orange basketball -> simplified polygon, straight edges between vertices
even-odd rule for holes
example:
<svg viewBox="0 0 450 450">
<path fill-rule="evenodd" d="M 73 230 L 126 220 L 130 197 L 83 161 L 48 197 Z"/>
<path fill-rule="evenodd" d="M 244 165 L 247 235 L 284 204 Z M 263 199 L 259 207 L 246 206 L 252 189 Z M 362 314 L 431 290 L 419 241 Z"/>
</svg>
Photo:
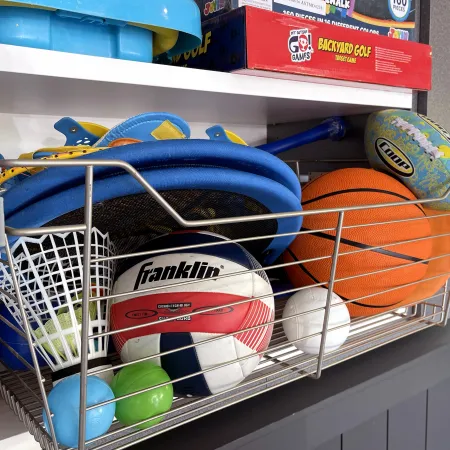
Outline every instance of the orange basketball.
<svg viewBox="0 0 450 450">
<path fill-rule="evenodd" d="M 430 237 L 431 233 L 429 221 L 420 205 L 405 205 L 345 212 L 334 290 L 343 300 L 356 300 L 348 305 L 352 317 L 373 315 L 401 305 L 418 285 L 413 283 L 423 279 L 427 269 L 432 247 L 432 239 L 425 239 L 414 242 L 392 245 L 398 242 Z M 303 210 L 313 210 L 416 200 L 415 196 L 401 183 L 388 175 L 369 169 L 354 168 L 338 170 L 322 176 L 306 185 L 303 191 Z M 336 230 L 299 235 L 283 256 L 285 262 L 300 261 L 298 265 L 285 267 L 289 278 L 296 287 L 305 286 L 328 281 L 330 276 L 331 258 L 302 263 L 302 261 L 323 256 L 331 256 L 334 249 Z M 303 230 L 319 230 L 336 227 L 339 213 L 323 213 L 304 217 Z M 352 227 L 352 226 L 379 223 L 406 219 L 421 219 L 413 221 Z M 385 269 L 392 270 L 367 275 Z"/>
<path fill-rule="evenodd" d="M 450 257 L 450 238 L 448 235 L 450 228 L 450 216 L 443 215 L 447 211 L 434 210 L 424 207 L 424 211 L 429 220 L 432 235 L 435 236 L 432 240 L 431 261 L 429 261 L 427 271 L 424 278 L 424 282 L 417 284 L 415 290 L 407 297 L 406 302 L 416 302 L 420 300 L 427 299 L 437 294 L 444 285 L 449 277 Z"/>
</svg>

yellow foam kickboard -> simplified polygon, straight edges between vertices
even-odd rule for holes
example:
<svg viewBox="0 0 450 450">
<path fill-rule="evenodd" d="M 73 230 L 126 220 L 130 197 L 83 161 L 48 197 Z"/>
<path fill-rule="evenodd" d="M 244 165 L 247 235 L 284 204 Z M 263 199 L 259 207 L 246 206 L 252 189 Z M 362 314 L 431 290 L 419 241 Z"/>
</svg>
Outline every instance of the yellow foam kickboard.
<svg viewBox="0 0 450 450">
<path fill-rule="evenodd" d="M 166 140 L 181 139 L 185 139 L 186 137 L 179 129 L 168 120 L 166 120 L 150 134 L 157 140 Z"/>
<path fill-rule="evenodd" d="M 104 136 L 106 133 L 110 131 L 107 127 L 95 123 L 87 122 L 79 122 L 82 127 L 83 127 L 89 132 L 100 138 Z"/>
<path fill-rule="evenodd" d="M 236 134 L 228 130 L 225 130 L 225 132 L 228 138 L 234 143 L 247 146 L 248 144 L 241 138 Z"/>
<path fill-rule="evenodd" d="M 35 152 L 26 153 L 19 156 L 19 159 L 28 160 L 33 159 L 36 152 L 51 152 L 55 154 L 48 157 L 40 158 L 44 160 L 67 159 L 72 159 L 88 154 L 98 152 L 98 151 L 107 149 L 109 147 L 101 147 L 95 148 L 88 146 L 62 146 L 64 147 L 50 148 L 46 148 L 40 149 Z M 26 173 L 32 175 L 46 169 L 43 167 L 16 167 L 3 171 L 0 175 L 0 185 L 12 178 L 18 175 Z"/>
</svg>

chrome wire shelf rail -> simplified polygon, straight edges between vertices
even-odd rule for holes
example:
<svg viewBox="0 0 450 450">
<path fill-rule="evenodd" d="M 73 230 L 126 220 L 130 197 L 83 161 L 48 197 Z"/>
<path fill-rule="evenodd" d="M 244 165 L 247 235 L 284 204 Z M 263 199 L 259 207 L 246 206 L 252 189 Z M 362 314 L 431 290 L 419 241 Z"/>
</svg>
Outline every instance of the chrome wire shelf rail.
<svg viewBox="0 0 450 450">
<path fill-rule="evenodd" d="M 303 230 L 293 233 L 242 238 L 220 243 L 172 247 L 170 251 L 196 249 L 233 242 L 241 244 L 252 240 L 328 232 L 335 233 L 334 249 L 329 255 L 288 263 L 277 263 L 263 268 L 267 272 L 298 264 L 331 259 L 331 272 L 327 281 L 254 298 L 246 298 L 222 306 L 230 307 L 247 303 L 266 297 L 284 297 L 307 288 L 325 286 L 329 287 L 326 306 L 305 312 L 283 319 L 282 314 L 287 298 L 276 300 L 274 319 L 259 325 L 242 329 L 226 335 L 231 336 L 273 325 L 272 337 L 268 348 L 201 371 L 93 406 L 82 407 L 80 413 L 79 450 L 92 449 L 123 449 L 222 409 L 307 376 L 320 378 L 322 370 L 429 327 L 446 325 L 449 311 L 449 282 L 435 295 L 420 299 L 400 308 L 396 305 L 387 311 L 367 317 L 360 317 L 352 320 L 349 337 L 339 349 L 325 352 L 327 334 L 345 326 L 328 327 L 332 308 L 339 306 L 331 303 L 334 284 L 367 276 L 387 273 L 400 267 L 407 268 L 422 262 L 429 262 L 450 257 L 450 253 L 431 257 L 425 260 L 341 278 L 335 276 L 340 256 L 355 254 L 375 249 L 382 249 L 424 240 L 450 237 L 450 232 L 423 238 L 405 240 L 363 249 L 339 252 L 342 232 L 347 229 L 421 220 L 433 220 L 450 216 L 447 212 L 429 217 L 397 220 L 357 225 L 345 225 L 346 212 L 429 203 L 445 199 L 450 192 L 439 198 L 350 207 L 192 221 L 184 219 L 131 165 L 122 161 L 86 160 L 41 161 L 37 160 L 3 160 L 0 167 L 67 167 L 80 166 L 85 168 L 85 192 L 84 223 L 65 226 L 17 229 L 5 227 L 8 236 L 39 236 L 59 233 L 84 232 L 83 262 L 83 298 L 77 301 L 82 305 L 81 346 L 81 405 L 86 405 L 86 382 L 88 377 L 102 374 L 111 369 L 103 368 L 88 372 L 89 341 L 127 331 L 153 326 L 217 309 L 213 307 L 119 330 L 110 330 L 89 334 L 89 303 L 127 296 L 138 291 L 131 291 L 119 294 L 92 296 L 90 278 L 92 264 L 138 256 L 149 256 L 164 251 L 158 250 L 96 258 L 91 255 L 92 215 L 94 180 L 94 166 L 108 166 L 124 170 L 142 185 L 143 189 L 183 228 L 199 228 L 213 225 L 260 221 L 290 217 L 332 213 L 337 213 L 338 219 L 335 227 L 316 230 Z M 206 397 L 175 397 L 171 411 L 151 417 L 165 420 L 143 431 L 134 426 L 124 426 L 115 421 L 107 434 L 85 442 L 86 413 L 93 408 L 133 396 L 255 357 L 261 357 L 258 367 L 239 385 Z M 0 391 L 3 398 L 44 449 L 49 450 L 59 449 L 51 422 L 47 433 L 43 424 L 43 409 L 51 417 L 47 396 L 52 387 L 49 369 L 40 369 L 37 360 L 37 353 L 31 326 L 27 319 L 26 306 L 15 271 L 15 262 L 7 241 L 5 251 L 11 272 L 15 293 L 1 292 L 16 303 L 24 320 L 23 331 L 4 319 L 0 319 L 29 341 L 34 367 L 21 358 L 6 342 L 0 341 L 28 367 L 30 371 L 16 372 L 7 369 L 0 374 Z M 289 341 L 283 331 L 282 321 L 313 313 L 324 312 L 323 328 L 320 332 Z M 201 342 L 125 363 L 117 359 L 113 361 L 113 368 L 117 370 L 141 361 L 148 361 L 166 355 L 220 340 L 225 336 L 217 336 Z M 348 304 L 436 279 L 450 277 L 450 271 L 343 302 Z M 319 355 L 308 355 L 297 349 L 294 344 L 321 335 Z M 205 280 L 191 280 L 168 285 L 139 290 L 140 295 L 177 286 L 201 283 Z M 209 281 L 223 279 L 261 270 L 253 269 L 212 277 Z"/>
</svg>

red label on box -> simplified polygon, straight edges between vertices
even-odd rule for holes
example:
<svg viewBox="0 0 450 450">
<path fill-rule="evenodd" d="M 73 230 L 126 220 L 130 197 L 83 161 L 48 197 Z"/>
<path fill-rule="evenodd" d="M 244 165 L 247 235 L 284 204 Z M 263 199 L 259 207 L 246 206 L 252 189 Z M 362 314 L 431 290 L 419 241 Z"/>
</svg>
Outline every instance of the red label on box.
<svg viewBox="0 0 450 450">
<path fill-rule="evenodd" d="M 247 69 L 263 70 L 314 76 L 427 90 L 431 90 L 432 52 L 431 47 L 427 45 L 379 36 L 321 23 L 296 18 L 263 10 L 246 7 Z"/>
</svg>

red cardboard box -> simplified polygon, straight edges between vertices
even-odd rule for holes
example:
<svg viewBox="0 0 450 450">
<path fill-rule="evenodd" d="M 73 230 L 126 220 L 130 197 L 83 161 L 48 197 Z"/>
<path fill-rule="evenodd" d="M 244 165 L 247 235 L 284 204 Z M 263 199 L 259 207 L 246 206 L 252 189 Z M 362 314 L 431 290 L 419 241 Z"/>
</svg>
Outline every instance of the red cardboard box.
<svg viewBox="0 0 450 450">
<path fill-rule="evenodd" d="M 432 62 L 432 51 L 429 45 L 389 38 L 338 27 L 315 21 L 311 21 L 246 6 L 203 23 L 204 41 L 199 48 L 173 58 L 173 63 L 177 65 L 222 71 L 260 75 L 286 78 L 286 74 L 303 75 L 394 86 L 422 90 L 431 90 Z"/>
</svg>

